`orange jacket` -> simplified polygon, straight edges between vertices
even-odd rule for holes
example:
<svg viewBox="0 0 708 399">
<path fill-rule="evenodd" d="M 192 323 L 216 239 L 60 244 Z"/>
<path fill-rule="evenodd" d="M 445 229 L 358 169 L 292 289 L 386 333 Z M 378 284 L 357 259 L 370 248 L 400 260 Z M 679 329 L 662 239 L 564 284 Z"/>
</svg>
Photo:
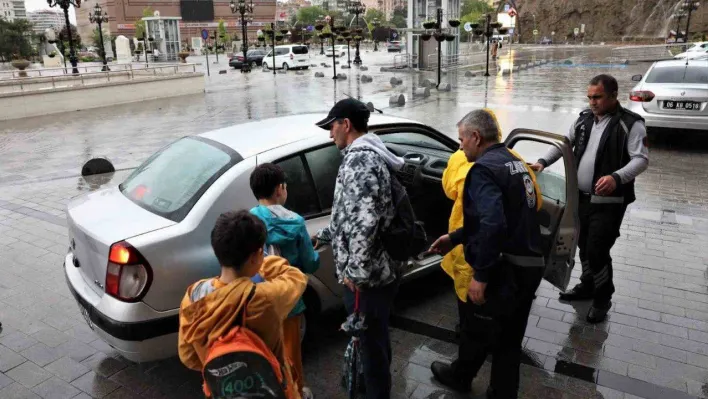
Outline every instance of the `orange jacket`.
<svg viewBox="0 0 708 399">
<path fill-rule="evenodd" d="M 213 279 L 215 290 L 193 303 L 191 297 L 194 287 L 204 280 L 199 281 L 188 288 L 180 307 L 180 321 L 178 343 L 179 358 L 188 368 L 201 371 L 209 348 L 218 338 L 226 334 L 234 324 L 236 316 L 244 305 L 253 283 L 248 277 L 242 277 L 226 285 L 220 282 L 217 278 Z M 266 281 L 258 284 L 254 294 L 246 309 L 246 327 L 258 335 L 271 350 L 286 370 L 287 386 L 293 386 L 292 379 L 283 349 L 283 335 L 282 324 L 305 290 L 308 278 L 299 269 L 289 266 L 285 259 L 274 256 L 265 257 L 260 273 Z M 299 395 L 295 389 L 287 398 L 298 399 Z"/>
</svg>

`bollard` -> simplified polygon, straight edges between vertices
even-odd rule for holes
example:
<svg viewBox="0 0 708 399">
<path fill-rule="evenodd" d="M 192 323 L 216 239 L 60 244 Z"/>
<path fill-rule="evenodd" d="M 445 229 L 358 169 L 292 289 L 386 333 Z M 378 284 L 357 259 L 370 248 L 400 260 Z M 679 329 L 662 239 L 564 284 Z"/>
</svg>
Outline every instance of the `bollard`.
<svg viewBox="0 0 708 399">
<path fill-rule="evenodd" d="M 316 72 L 315 75 L 315 77 L 321 78 L 325 76 L 323 72 Z"/>
<path fill-rule="evenodd" d="M 327 67 L 327 64 L 323 62 L 324 63 L 319 64 L 323 67 Z"/>
<path fill-rule="evenodd" d="M 506 76 L 510 75 L 512 70 L 510 69 L 505 69 L 503 70 L 502 71 L 502 76 Z"/>
<path fill-rule="evenodd" d="M 350 69 L 351 67 L 347 65 L 344 65 L 340 68 L 343 69 Z"/>
<path fill-rule="evenodd" d="M 314 64 L 309 65 L 312 67 L 314 68 L 319 66 L 315 64 Z"/>
<path fill-rule="evenodd" d="M 328 64 L 324 64 L 323 67 L 328 68 L 332 67 L 332 66 Z"/>
<path fill-rule="evenodd" d="M 399 85 L 402 84 L 402 80 L 398 78 L 394 77 L 393 76 L 390 80 L 390 84 L 393 86 Z"/>
<path fill-rule="evenodd" d="M 389 97 L 389 104 L 395 106 L 401 106 L 405 105 L 406 100 L 404 95 L 402 94 L 395 94 Z"/>
<path fill-rule="evenodd" d="M 360 80 L 363 83 L 369 83 L 373 81 L 373 78 L 371 76 L 365 75 L 361 75 Z"/>
<path fill-rule="evenodd" d="M 421 87 L 428 88 L 435 87 L 436 85 L 436 83 L 430 79 L 424 79 L 421 83 Z"/>
<path fill-rule="evenodd" d="M 335 65 L 339 65 L 340 63 L 340 62 L 335 60 L 335 62 L 334 60 Z"/>
<path fill-rule="evenodd" d="M 93 158 L 86 162 L 83 166 L 81 172 L 81 176 L 89 176 L 99 174 L 110 173 L 115 172 L 115 168 L 109 159 L 105 157 L 100 157 L 98 158 Z"/>
<path fill-rule="evenodd" d="M 358 68 L 362 71 L 368 71 L 368 67 L 364 66 L 360 66 L 362 67 Z"/>
<path fill-rule="evenodd" d="M 416 97 L 421 97 L 426 98 L 430 96 L 430 88 L 428 87 L 422 87 L 418 88 L 414 88 L 413 91 L 413 96 Z"/>
<path fill-rule="evenodd" d="M 284 70 L 278 70 L 277 73 L 280 74 L 286 74 L 286 71 Z"/>
<path fill-rule="evenodd" d="M 221 70 L 220 69 L 219 74 L 227 74 L 227 70 Z"/>
<path fill-rule="evenodd" d="M 465 77 L 476 77 L 476 74 L 474 72 L 470 71 L 466 71 L 465 73 Z"/>
<path fill-rule="evenodd" d="M 516 72 L 520 71 L 520 66 L 514 66 L 513 69 L 514 72 Z"/>
<path fill-rule="evenodd" d="M 347 78 L 346 74 L 340 73 L 338 74 L 337 75 L 337 80 L 346 80 Z"/>
<path fill-rule="evenodd" d="M 299 75 L 304 75 L 304 72 L 302 71 L 296 71 L 296 73 L 294 74 Z"/>
<path fill-rule="evenodd" d="M 438 91 L 445 92 L 450 92 L 451 90 L 451 85 L 448 83 L 444 83 L 446 84 L 441 83 L 439 87 L 438 85 Z"/>
</svg>

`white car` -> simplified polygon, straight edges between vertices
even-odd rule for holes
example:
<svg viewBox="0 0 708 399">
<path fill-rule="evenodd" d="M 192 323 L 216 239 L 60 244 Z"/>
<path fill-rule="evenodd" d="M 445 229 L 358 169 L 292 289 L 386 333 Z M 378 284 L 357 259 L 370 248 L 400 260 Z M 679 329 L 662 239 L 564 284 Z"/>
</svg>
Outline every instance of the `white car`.
<svg viewBox="0 0 708 399">
<path fill-rule="evenodd" d="M 643 117 L 648 128 L 685 129 L 696 131 L 708 131 L 708 60 L 674 60 L 660 61 L 653 64 L 644 76 L 636 75 L 631 78 L 638 82 L 631 92 L 629 97 L 630 101 L 627 108 Z"/>
<path fill-rule="evenodd" d="M 308 46 L 300 45 L 280 45 L 282 46 L 277 46 L 264 57 L 262 63 L 263 68 L 268 69 L 272 68 L 288 70 L 291 69 L 308 69 L 310 60 Z M 273 51 L 275 51 L 275 57 L 273 57 Z"/>
<path fill-rule="evenodd" d="M 708 42 L 697 42 L 685 52 L 675 55 L 673 59 L 695 59 L 705 57 L 708 53 Z"/>
<path fill-rule="evenodd" d="M 345 57 L 347 54 L 348 45 L 335 45 L 334 47 L 330 46 L 325 48 L 325 55 L 328 57 Z"/>
<path fill-rule="evenodd" d="M 156 152 L 119 185 L 102 189 L 74 199 L 67 207 L 69 247 L 63 266 L 68 287 L 75 298 L 87 323 L 100 338 L 130 361 L 144 362 L 176 355 L 179 306 L 187 287 L 197 280 L 218 275 L 220 268 L 210 244 L 210 233 L 218 216 L 224 212 L 237 209 L 249 209 L 258 204 L 249 187 L 249 178 L 256 165 L 268 162 L 278 164 L 287 174 L 289 193 L 285 206 L 303 216 L 310 235 L 328 224 L 341 155 L 326 132 L 313 124 L 326 116 L 322 114 L 305 114 L 258 121 L 182 138 Z M 430 242 L 447 232 L 452 203 L 443 192 L 441 181 L 449 156 L 460 147 L 457 141 L 427 126 L 404 119 L 372 114 L 369 131 L 380 136 L 392 152 L 404 158 L 405 164 L 396 176 L 406 187 L 418 219 L 424 223 Z M 505 143 L 529 159 L 536 160 L 550 145 L 561 150 L 564 157 L 537 177 L 545 198 L 540 218 L 548 280 L 564 290 L 568 285 L 576 247 L 577 225 L 574 211 L 578 202 L 577 174 L 571 148 L 563 135 L 517 129 L 510 134 Z M 320 247 L 321 267 L 309 280 L 304 296 L 308 319 L 319 312 L 340 307 L 342 288 L 336 280 L 331 247 Z M 440 256 L 424 253 L 410 260 L 403 272 L 403 281 L 439 270 Z M 522 147 L 534 149 L 528 154 Z"/>
</svg>

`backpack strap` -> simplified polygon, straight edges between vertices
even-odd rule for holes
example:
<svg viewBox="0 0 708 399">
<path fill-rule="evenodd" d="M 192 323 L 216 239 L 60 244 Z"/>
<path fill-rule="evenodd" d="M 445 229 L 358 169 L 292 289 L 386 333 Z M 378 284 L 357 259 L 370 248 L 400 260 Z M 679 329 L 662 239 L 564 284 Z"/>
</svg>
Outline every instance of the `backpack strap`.
<svg viewBox="0 0 708 399">
<path fill-rule="evenodd" d="M 243 307 L 238 312 L 234 320 L 233 326 L 239 326 L 245 327 L 247 314 L 246 310 L 249 303 L 253 297 L 255 293 L 256 288 L 256 284 L 253 284 L 251 289 L 247 297 Z M 239 324 L 239 318 L 242 321 Z"/>
</svg>

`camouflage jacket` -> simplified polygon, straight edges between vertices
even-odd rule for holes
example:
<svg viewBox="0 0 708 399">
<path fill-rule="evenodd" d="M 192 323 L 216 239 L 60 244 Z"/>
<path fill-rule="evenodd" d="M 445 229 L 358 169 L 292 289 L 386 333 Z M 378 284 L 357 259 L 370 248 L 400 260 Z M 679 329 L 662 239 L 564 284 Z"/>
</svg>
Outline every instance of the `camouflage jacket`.
<svg viewBox="0 0 708 399">
<path fill-rule="evenodd" d="M 337 174 L 330 224 L 317 233 L 317 238 L 324 243 L 331 243 L 339 283 L 345 278 L 352 280 L 357 286 L 366 287 L 384 286 L 396 280 L 396 272 L 402 264 L 391 259 L 382 244 L 379 234 L 380 230 L 388 226 L 393 218 L 394 212 L 391 196 L 391 169 L 398 170 L 403 166 L 403 159 L 389 152 L 379 137 L 373 134 L 365 134 L 343 150 L 343 159 Z"/>
</svg>

